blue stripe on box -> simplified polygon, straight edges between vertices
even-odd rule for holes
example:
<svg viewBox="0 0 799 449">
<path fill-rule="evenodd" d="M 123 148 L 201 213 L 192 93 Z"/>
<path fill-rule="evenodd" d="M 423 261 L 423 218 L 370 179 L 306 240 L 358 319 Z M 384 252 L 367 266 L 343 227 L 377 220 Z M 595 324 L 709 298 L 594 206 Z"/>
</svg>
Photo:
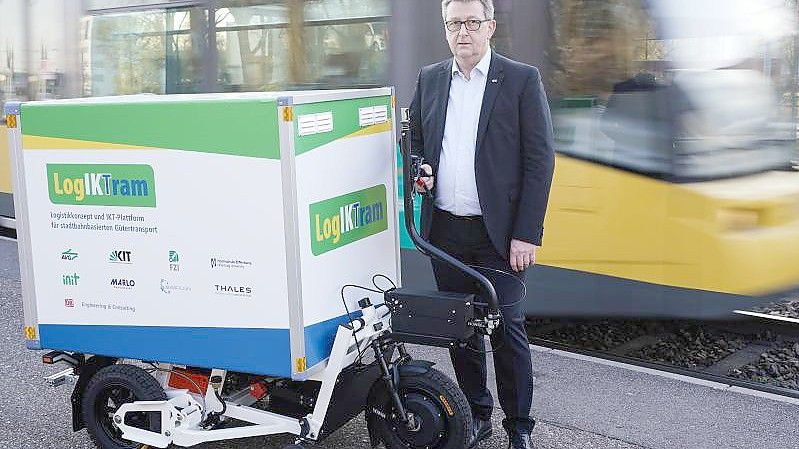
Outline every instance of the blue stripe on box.
<svg viewBox="0 0 799 449">
<path fill-rule="evenodd" d="M 305 327 L 305 341 L 306 363 L 308 368 L 312 367 L 318 363 L 328 358 L 330 355 L 337 331 L 339 325 L 351 322 L 346 314 L 338 317 Z M 362 315 L 362 311 L 358 310 L 352 312 L 353 319 L 356 319 Z"/>
<path fill-rule="evenodd" d="M 216 328 L 137 326 L 107 326 L 39 324 L 41 346 L 44 348 L 150 361 L 154 361 L 208 368 L 216 368 L 262 375 L 290 377 L 292 369 L 288 329 Z"/>
</svg>

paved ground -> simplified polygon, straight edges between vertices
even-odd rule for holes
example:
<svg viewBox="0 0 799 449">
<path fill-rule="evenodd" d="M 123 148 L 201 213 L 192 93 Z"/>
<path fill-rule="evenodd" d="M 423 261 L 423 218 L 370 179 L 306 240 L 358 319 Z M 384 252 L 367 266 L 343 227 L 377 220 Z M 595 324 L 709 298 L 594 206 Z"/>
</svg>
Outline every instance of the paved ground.
<svg viewBox="0 0 799 449">
<path fill-rule="evenodd" d="M 535 429 L 534 440 L 537 448 L 602 449 L 629 448 L 674 449 L 799 449 L 799 406 L 703 386 L 569 357 L 550 351 L 535 350 L 533 354 L 536 371 L 535 416 L 539 422 Z M 39 353 L 24 349 L 21 334 L 21 295 L 15 242 L 0 240 L 0 366 L 0 387 L 4 393 L 0 398 L 0 449 L 56 449 L 93 447 L 84 431 L 76 433 L 70 432 L 69 387 L 48 388 L 41 377 L 56 370 L 40 364 Z M 359 416 L 318 447 L 356 449 L 369 447 L 363 419 Z M 281 449 L 289 438 L 254 438 L 245 440 L 197 446 L 205 449 Z M 450 371 L 445 352 L 424 348 L 412 348 L 418 357 L 438 361 L 440 370 Z M 501 412 L 494 415 L 495 436 L 480 448 L 504 448 L 507 442 L 500 426 Z"/>
</svg>

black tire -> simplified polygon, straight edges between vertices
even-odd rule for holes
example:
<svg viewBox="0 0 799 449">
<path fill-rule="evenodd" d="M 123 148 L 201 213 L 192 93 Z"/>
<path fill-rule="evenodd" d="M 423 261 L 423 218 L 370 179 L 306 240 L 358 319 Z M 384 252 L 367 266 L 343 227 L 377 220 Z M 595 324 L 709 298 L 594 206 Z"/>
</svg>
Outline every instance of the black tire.
<svg viewBox="0 0 799 449">
<path fill-rule="evenodd" d="M 91 438 L 96 445 L 103 449 L 140 449 L 142 444 L 122 439 L 121 432 L 113 422 L 113 414 L 122 404 L 137 401 L 159 401 L 167 399 L 165 392 L 159 383 L 149 374 L 141 368 L 131 365 L 118 364 L 105 367 L 98 371 L 89 381 L 83 394 L 81 411 L 84 422 Z M 160 412 L 147 412 L 143 413 L 129 414 L 126 418 L 126 424 L 160 433 Z"/>
<path fill-rule="evenodd" d="M 432 368 L 423 374 L 400 377 L 398 392 L 406 410 L 421 418 L 415 431 L 409 430 L 406 425 L 396 418 L 396 412 L 393 401 L 389 398 L 383 409 L 389 411 L 385 419 L 378 419 L 375 424 L 375 430 L 379 439 L 383 441 L 387 449 L 463 449 L 467 447 L 471 426 L 471 414 L 467 400 L 456 384 L 448 377 L 436 369 Z"/>
</svg>

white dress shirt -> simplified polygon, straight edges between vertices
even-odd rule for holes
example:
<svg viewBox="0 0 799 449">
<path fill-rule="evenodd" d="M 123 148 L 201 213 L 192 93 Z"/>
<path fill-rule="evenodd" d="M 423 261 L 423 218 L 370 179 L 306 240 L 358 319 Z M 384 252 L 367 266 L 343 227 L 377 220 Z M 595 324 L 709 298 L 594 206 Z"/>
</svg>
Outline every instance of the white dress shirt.
<svg viewBox="0 0 799 449">
<path fill-rule="evenodd" d="M 464 76 L 454 59 L 452 66 L 452 79 L 449 95 L 444 135 L 436 180 L 435 206 L 458 216 L 477 216 L 482 214 L 476 183 L 475 170 L 475 156 L 477 135 L 480 116 L 491 58 L 490 48 L 471 73 L 468 81 Z"/>
</svg>

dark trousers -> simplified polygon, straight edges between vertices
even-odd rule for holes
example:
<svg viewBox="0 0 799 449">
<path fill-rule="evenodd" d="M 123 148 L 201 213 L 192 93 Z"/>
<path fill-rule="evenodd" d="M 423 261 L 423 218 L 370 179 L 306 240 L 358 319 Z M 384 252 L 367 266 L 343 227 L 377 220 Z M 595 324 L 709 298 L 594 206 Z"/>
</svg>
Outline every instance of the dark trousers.
<svg viewBox="0 0 799 449">
<path fill-rule="evenodd" d="M 482 219 L 457 217 L 441 210 L 435 210 L 430 241 L 464 263 L 509 273 L 511 277 L 491 270 L 479 269 L 494 283 L 500 302 L 504 325 L 492 333 L 491 342 L 500 405 L 507 416 L 502 425 L 507 429 L 531 432 L 534 422 L 530 415 L 532 402 L 533 384 L 531 355 L 524 325 L 525 319 L 520 299 L 524 289 L 517 279 L 524 281 L 524 273 L 515 273 L 508 262 L 496 251 L 489 238 Z M 486 420 L 490 417 L 493 407 L 493 399 L 487 387 L 484 337 L 475 335 L 468 343 L 467 348 L 455 348 L 450 351 L 453 365 L 459 385 L 469 401 L 474 416 Z M 480 293 L 477 284 L 458 270 L 434 259 L 433 268 L 439 290 L 466 293 Z"/>
</svg>

